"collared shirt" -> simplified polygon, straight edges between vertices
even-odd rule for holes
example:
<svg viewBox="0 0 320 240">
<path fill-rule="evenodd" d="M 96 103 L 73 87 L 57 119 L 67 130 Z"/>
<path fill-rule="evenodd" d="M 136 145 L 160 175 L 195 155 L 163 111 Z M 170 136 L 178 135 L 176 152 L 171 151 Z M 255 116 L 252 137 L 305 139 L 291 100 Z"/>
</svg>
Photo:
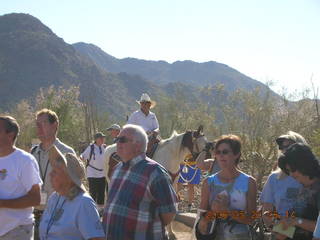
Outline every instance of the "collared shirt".
<svg viewBox="0 0 320 240">
<path fill-rule="evenodd" d="M 48 159 L 49 157 L 49 150 L 46 151 L 42 149 L 41 144 L 39 144 L 33 154 L 33 155 L 36 159 L 38 163 L 40 171 L 40 176 L 43 182 L 42 191 L 46 192 L 48 194 L 48 198 L 54 190 L 53 189 L 51 185 L 49 174 L 50 173 L 52 169 Z M 72 153 L 75 154 L 75 152 L 72 148 L 67 145 L 63 143 L 57 138 L 56 139 L 53 144 L 64 154 L 68 153 Z"/>
<path fill-rule="evenodd" d="M 105 177 L 105 147 L 103 146 L 99 146 L 95 144 L 93 144 L 93 153 L 90 160 L 91 145 L 92 144 L 90 144 L 81 155 L 82 158 L 88 161 L 89 161 L 89 165 L 87 167 L 87 178 L 100 178 Z"/>
<path fill-rule="evenodd" d="M 150 110 L 148 115 L 146 115 L 140 110 L 138 110 L 131 114 L 131 115 L 129 118 L 127 123 L 129 124 L 133 124 L 141 126 L 146 132 L 155 130 L 159 128 L 159 124 L 155 114 L 152 112 Z"/>
<path fill-rule="evenodd" d="M 104 214 L 104 223 L 106 227 L 106 233 L 107 239 L 118 240 L 142 240 L 167 239 L 165 232 L 165 226 L 161 223 L 160 214 L 169 213 L 175 213 L 176 209 L 175 205 L 177 201 L 176 193 L 173 188 L 167 171 L 158 163 L 148 158 L 144 154 L 138 156 L 126 163 L 121 163 L 117 165 L 111 180 L 111 185 Z"/>
</svg>

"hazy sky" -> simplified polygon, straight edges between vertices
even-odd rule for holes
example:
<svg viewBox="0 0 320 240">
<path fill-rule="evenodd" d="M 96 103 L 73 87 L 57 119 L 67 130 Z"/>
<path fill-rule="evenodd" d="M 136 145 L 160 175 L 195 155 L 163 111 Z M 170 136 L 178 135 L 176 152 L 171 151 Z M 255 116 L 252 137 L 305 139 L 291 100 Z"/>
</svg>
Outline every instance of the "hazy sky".
<svg viewBox="0 0 320 240">
<path fill-rule="evenodd" d="M 1 1 L 0 14 L 15 12 L 29 13 L 40 20 L 68 43 L 83 42 L 95 44 L 108 53 L 118 58 L 131 57 L 149 60 L 164 60 L 170 63 L 179 60 L 191 60 L 202 62 L 211 60 L 226 64 L 249 76 L 262 82 L 271 81 L 275 82 L 273 89 L 280 93 L 283 86 L 292 93 L 295 89 L 299 91 L 311 85 L 310 80 L 312 76 L 315 84 L 320 88 L 320 0 L 192 0 L 71 0 L 8 0 Z"/>
</svg>

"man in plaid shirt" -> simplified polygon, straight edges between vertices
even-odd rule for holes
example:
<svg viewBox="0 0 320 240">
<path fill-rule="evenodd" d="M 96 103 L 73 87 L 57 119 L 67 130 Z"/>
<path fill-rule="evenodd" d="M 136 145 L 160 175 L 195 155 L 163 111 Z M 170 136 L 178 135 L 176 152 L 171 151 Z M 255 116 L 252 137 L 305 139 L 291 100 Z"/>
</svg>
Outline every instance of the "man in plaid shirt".
<svg viewBox="0 0 320 240">
<path fill-rule="evenodd" d="M 140 240 L 167 239 L 165 226 L 171 222 L 175 215 L 177 198 L 167 171 L 158 163 L 146 157 L 145 153 L 146 151 L 148 139 L 146 134 L 142 128 L 138 126 L 129 124 L 124 126 L 119 135 L 115 140 L 117 144 L 117 154 L 121 157 L 122 162 L 118 164 L 112 176 L 103 220 L 106 227 L 106 233 L 107 239 L 114 240 Z"/>
</svg>

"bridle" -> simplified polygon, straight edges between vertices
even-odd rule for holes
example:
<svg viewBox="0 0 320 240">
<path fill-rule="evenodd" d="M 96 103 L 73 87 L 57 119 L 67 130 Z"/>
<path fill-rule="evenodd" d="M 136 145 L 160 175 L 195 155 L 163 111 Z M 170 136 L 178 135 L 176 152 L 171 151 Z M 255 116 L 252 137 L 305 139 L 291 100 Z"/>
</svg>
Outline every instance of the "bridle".
<svg viewBox="0 0 320 240">
<path fill-rule="evenodd" d="M 197 140 L 202 137 L 205 137 L 205 135 L 197 131 L 192 133 L 192 149 L 189 149 L 194 159 L 204 150 L 200 149 L 199 145 Z"/>
</svg>

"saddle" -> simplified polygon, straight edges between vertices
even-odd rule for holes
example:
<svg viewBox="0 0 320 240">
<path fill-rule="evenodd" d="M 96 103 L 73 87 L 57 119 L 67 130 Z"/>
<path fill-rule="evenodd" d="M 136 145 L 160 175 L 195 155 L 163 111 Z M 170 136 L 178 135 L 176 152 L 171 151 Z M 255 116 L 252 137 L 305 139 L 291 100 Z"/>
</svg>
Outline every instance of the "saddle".
<svg viewBox="0 0 320 240">
<path fill-rule="evenodd" d="M 160 141 L 161 141 L 161 137 L 159 135 L 155 136 L 156 135 L 151 135 L 147 138 L 149 138 L 146 154 L 149 158 L 152 158 L 158 146 Z"/>
</svg>

